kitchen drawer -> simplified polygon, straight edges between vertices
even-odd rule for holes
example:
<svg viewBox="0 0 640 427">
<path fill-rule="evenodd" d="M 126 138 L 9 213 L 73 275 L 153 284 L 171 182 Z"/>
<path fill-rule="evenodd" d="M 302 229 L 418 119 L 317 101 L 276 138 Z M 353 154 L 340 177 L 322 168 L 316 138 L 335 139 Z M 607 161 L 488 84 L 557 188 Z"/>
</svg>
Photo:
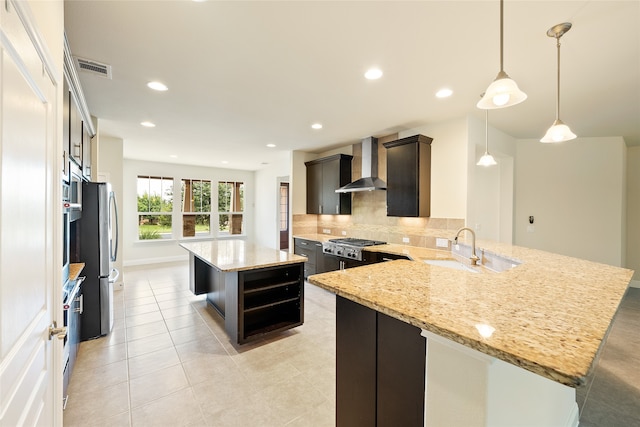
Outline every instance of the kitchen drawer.
<svg viewBox="0 0 640 427">
<path fill-rule="evenodd" d="M 307 257 L 307 260 L 304 264 L 304 274 L 305 278 L 318 272 L 322 272 L 317 268 L 322 266 L 322 257 L 324 256 L 322 250 L 322 244 L 318 241 L 304 239 L 294 238 L 294 252 L 295 254 Z M 319 258 L 321 262 L 317 262 Z"/>
</svg>

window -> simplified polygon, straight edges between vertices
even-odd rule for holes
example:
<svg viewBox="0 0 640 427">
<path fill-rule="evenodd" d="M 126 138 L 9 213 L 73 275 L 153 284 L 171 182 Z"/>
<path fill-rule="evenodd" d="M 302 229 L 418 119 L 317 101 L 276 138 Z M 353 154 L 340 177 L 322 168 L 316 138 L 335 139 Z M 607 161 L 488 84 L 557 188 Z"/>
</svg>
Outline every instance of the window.
<svg viewBox="0 0 640 427">
<path fill-rule="evenodd" d="M 182 211 L 183 228 L 182 237 L 207 236 L 211 235 L 211 181 L 183 179 L 181 187 L 182 199 L 181 211 Z"/>
<path fill-rule="evenodd" d="M 146 176 L 137 176 L 137 185 L 138 235 L 139 240 L 162 239 L 170 239 L 172 235 L 173 186 L 173 178 Z"/>
<path fill-rule="evenodd" d="M 218 226 L 218 232 L 221 234 L 242 234 L 243 228 L 244 196 L 244 183 L 240 182 L 218 182 L 218 213 L 219 217 Z"/>
</svg>

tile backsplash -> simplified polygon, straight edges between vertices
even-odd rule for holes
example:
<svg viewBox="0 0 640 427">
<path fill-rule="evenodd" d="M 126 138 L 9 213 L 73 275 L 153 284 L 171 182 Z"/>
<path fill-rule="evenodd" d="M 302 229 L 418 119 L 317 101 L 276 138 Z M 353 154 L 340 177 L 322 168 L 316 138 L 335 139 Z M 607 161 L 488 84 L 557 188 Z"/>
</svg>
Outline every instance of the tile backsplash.
<svg viewBox="0 0 640 427">
<path fill-rule="evenodd" d="M 405 244 L 422 247 L 436 248 L 436 238 L 443 238 L 452 239 L 457 229 L 464 226 L 464 219 L 438 218 L 414 218 L 386 217 L 386 207 L 383 203 L 385 211 L 380 212 L 376 209 L 368 209 L 364 207 L 353 207 L 351 215 L 293 215 L 293 235 L 314 234 L 325 234 L 338 237 L 351 237 L 380 240 L 390 243 Z M 384 191 L 379 192 L 384 196 Z M 371 192 L 366 195 L 371 197 Z"/>
</svg>

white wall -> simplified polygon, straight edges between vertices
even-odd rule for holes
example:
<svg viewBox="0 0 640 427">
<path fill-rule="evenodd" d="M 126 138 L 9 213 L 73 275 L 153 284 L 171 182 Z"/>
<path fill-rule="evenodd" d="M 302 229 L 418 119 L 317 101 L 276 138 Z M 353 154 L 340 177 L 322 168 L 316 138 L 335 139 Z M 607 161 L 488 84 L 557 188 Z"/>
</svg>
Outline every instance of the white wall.
<svg viewBox="0 0 640 427">
<path fill-rule="evenodd" d="M 468 120 L 468 141 L 469 145 L 468 168 L 468 187 L 466 223 L 476 231 L 477 238 L 508 243 L 513 243 L 513 203 L 514 161 L 516 150 L 516 139 L 494 128 L 489 123 L 489 152 L 496 158 L 497 165 L 488 167 L 475 165 L 485 151 L 486 135 L 485 121 L 469 115 Z"/>
<path fill-rule="evenodd" d="M 441 123 L 424 126 L 400 132 L 399 138 L 420 134 L 433 138 L 431 149 L 431 218 L 465 218 L 467 213 L 467 163 L 468 149 L 467 118 L 462 118 Z"/>
<path fill-rule="evenodd" d="M 291 174 L 291 156 L 289 152 L 282 152 L 277 161 L 255 172 L 255 231 L 254 240 L 256 244 L 275 249 L 279 248 L 279 220 L 278 216 L 279 208 L 279 183 L 282 177 L 289 177 Z"/>
<path fill-rule="evenodd" d="M 290 186 L 291 202 L 291 210 L 293 215 L 306 214 L 306 168 L 304 163 L 315 159 L 319 157 L 317 154 L 300 151 L 293 151 L 291 158 L 291 182 Z"/>
<path fill-rule="evenodd" d="M 245 195 L 244 230 L 248 239 L 254 238 L 254 217 L 255 213 L 254 192 L 254 172 L 229 169 L 192 166 L 167 163 L 150 162 L 138 160 L 124 159 L 123 178 L 123 192 L 122 215 L 123 230 L 122 251 L 125 265 L 134 265 L 183 260 L 187 260 L 187 252 L 178 246 L 178 240 L 158 240 L 138 241 L 137 206 L 137 193 L 136 184 L 138 175 L 145 175 L 171 177 L 178 181 L 182 179 L 203 179 L 215 182 L 227 180 L 245 182 Z M 180 209 L 179 203 L 174 203 L 174 213 Z M 180 215 L 174 215 L 175 221 L 181 221 Z"/>
<path fill-rule="evenodd" d="M 622 266 L 624 262 L 626 175 L 626 147 L 622 138 L 618 137 L 603 138 L 581 138 L 561 144 L 543 144 L 536 140 L 517 140 L 515 193 L 515 244 L 618 266 Z M 529 215 L 534 215 L 533 232 L 527 231 Z"/>
<path fill-rule="evenodd" d="M 627 156 L 627 238 L 626 267 L 635 270 L 634 279 L 632 282 L 633 286 L 640 287 L 640 146 L 628 147 Z"/>
<path fill-rule="evenodd" d="M 124 200 L 123 197 L 123 139 L 100 135 L 96 138 L 97 144 L 92 145 L 92 149 L 97 147 L 97 158 L 99 161 L 97 169 L 97 173 L 95 181 L 111 183 L 113 191 L 115 192 L 116 200 L 119 210 L 119 215 L 118 232 L 120 237 L 117 258 L 114 267 L 120 271 L 120 275 L 114 286 L 117 289 L 122 287 L 125 280 L 123 267 L 124 253 L 122 245 L 124 235 L 122 209 Z M 92 173 L 92 178 L 96 171 L 95 163 L 92 163 L 93 168 Z"/>
</svg>

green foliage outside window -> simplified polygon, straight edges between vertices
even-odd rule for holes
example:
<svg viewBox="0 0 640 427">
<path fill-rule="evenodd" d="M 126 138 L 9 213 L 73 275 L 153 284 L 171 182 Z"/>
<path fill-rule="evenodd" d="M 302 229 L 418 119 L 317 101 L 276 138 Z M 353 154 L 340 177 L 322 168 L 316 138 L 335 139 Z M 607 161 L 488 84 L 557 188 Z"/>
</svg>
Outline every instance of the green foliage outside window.
<svg viewBox="0 0 640 427">
<path fill-rule="evenodd" d="M 137 189 L 138 231 L 139 239 L 143 240 L 167 238 L 171 237 L 173 201 L 173 179 L 162 177 L 138 176 Z"/>
</svg>

